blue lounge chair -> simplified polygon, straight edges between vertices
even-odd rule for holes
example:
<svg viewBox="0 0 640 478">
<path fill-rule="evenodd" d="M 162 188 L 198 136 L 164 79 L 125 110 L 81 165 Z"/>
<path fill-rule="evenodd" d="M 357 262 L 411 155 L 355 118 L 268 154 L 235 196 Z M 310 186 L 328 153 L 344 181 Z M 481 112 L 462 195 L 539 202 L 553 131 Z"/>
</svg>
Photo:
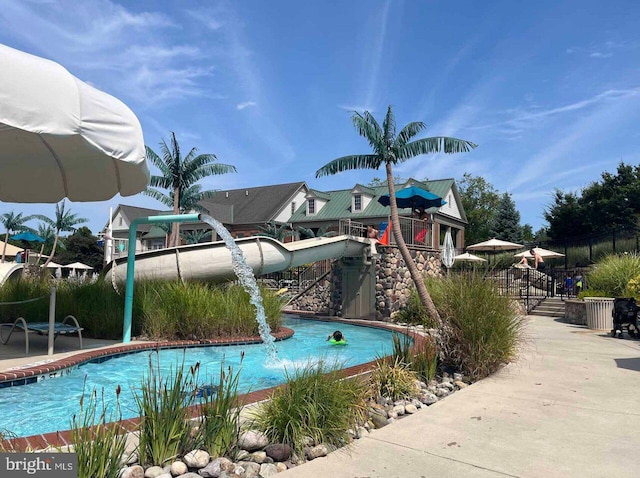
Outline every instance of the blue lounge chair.
<svg viewBox="0 0 640 478">
<path fill-rule="evenodd" d="M 22 329 L 25 334 L 25 354 L 29 354 L 29 333 L 34 332 L 43 335 L 48 335 L 49 331 L 49 322 L 27 322 L 23 317 L 19 317 L 12 323 L 6 323 L 0 324 L 0 340 L 5 345 L 8 341 L 15 329 Z M 65 335 L 77 333 L 79 340 L 79 348 L 82 349 L 82 332 L 83 328 L 79 326 L 77 319 L 73 315 L 69 315 L 64 318 L 62 322 L 58 322 L 54 323 L 54 340 L 60 335 Z M 6 338 L 3 337 L 3 331 L 6 326 L 11 328 Z"/>
</svg>

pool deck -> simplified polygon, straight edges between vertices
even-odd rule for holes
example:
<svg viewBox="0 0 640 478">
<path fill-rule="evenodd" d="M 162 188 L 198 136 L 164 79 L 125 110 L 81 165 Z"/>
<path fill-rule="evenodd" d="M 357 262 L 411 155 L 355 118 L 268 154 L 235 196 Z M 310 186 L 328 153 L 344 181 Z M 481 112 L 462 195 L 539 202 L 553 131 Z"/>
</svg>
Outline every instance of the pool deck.
<svg viewBox="0 0 640 478">
<path fill-rule="evenodd" d="M 339 451 L 285 472 L 282 478 L 311 477 L 353 478 L 438 477 L 578 477 L 640 477 L 640 340 L 612 339 L 606 331 L 595 331 L 561 322 L 554 318 L 530 316 L 528 326 L 528 339 L 520 358 L 492 376 L 454 394 L 428 408 L 381 429 L 354 443 L 349 452 Z"/>
</svg>

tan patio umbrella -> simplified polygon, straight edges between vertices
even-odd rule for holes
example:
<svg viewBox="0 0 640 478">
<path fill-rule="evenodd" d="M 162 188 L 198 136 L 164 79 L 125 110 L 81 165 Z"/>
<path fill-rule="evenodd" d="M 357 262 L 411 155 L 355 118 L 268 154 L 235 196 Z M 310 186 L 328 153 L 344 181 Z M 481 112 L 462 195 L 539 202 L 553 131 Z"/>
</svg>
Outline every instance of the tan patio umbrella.
<svg viewBox="0 0 640 478">
<path fill-rule="evenodd" d="M 117 99 L 79 80 L 57 63 L 0 45 L 0 156 L 0 200 L 7 202 L 32 203 L 55 203 L 66 197 L 73 201 L 96 201 L 110 199 L 119 192 L 123 197 L 136 194 L 145 189 L 149 179 L 149 170 L 146 162 L 144 141 L 139 121 L 129 108 Z"/>
<path fill-rule="evenodd" d="M 486 259 L 481 258 L 475 255 L 471 254 L 467 252 L 456 256 L 454 258 L 455 261 L 479 262 L 486 262 Z"/>
<path fill-rule="evenodd" d="M 65 267 L 60 264 L 56 263 L 53 261 L 46 265 L 46 268 L 51 268 L 55 269 L 63 267 Z M 45 267 L 45 265 L 43 264 L 39 267 Z"/>
<path fill-rule="evenodd" d="M 524 247 L 523 245 L 497 239 L 494 238 L 489 240 L 472 245 L 466 247 L 467 250 L 478 251 L 489 251 L 493 252 L 511 250 L 518 249 Z"/>
<path fill-rule="evenodd" d="M 533 249 L 537 253 L 544 259 L 551 258 L 559 258 L 564 257 L 564 254 L 549 250 L 537 247 Z M 531 260 L 533 257 L 528 250 L 514 255 L 514 257 L 525 257 Z"/>
<path fill-rule="evenodd" d="M 66 268 L 82 270 L 90 270 L 94 269 L 92 267 L 87 265 L 80 262 L 76 262 L 63 266 L 62 267 Z"/>
</svg>

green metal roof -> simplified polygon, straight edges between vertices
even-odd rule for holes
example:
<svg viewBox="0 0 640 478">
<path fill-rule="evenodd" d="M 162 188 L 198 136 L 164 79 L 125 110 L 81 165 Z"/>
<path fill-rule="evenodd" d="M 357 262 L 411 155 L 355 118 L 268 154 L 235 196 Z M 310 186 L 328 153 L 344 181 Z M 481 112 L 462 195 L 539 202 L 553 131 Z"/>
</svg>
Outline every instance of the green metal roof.
<svg viewBox="0 0 640 478">
<path fill-rule="evenodd" d="M 390 208 L 381 205 L 378 201 L 379 197 L 388 193 L 388 186 L 366 187 L 375 195 L 364 210 L 356 213 L 351 212 L 353 188 L 345 190 L 329 191 L 324 193 L 328 196 L 328 201 L 316 214 L 308 216 L 306 212 L 306 204 L 301 205 L 292 216 L 290 222 L 325 221 L 343 219 L 363 219 L 373 217 L 380 217 L 389 216 Z M 454 183 L 454 179 L 446 179 L 423 182 L 411 179 L 404 184 L 396 186 L 396 190 L 412 185 L 416 185 L 444 198 Z M 411 216 L 410 208 L 399 209 L 399 214 L 405 216 Z M 439 208 L 429 208 L 426 212 L 435 213 Z"/>
</svg>

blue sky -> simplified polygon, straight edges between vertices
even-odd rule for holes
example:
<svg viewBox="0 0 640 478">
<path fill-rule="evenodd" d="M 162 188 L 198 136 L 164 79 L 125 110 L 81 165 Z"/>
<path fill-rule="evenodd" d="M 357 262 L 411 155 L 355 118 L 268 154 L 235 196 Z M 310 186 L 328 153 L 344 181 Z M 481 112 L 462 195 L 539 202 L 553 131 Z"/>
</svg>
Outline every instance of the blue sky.
<svg viewBox="0 0 640 478">
<path fill-rule="evenodd" d="M 389 104 L 393 105 L 399 127 L 410 121 L 425 121 L 428 136 L 453 136 L 473 141 L 480 146 L 469 154 L 424 156 L 405 162 L 395 170 L 401 176 L 421 179 L 460 178 L 464 172 L 483 176 L 499 190 L 511 192 L 525 222 L 537 229 L 543 224 L 542 210 L 551 200 L 553 189 L 577 190 L 598 179 L 602 171 L 614 171 L 618 162 L 640 163 L 640 5 L 635 1 L 553 1 L 519 2 L 359 0 L 341 1 L 217 1 L 1 0 L 0 43 L 59 62 L 79 78 L 121 99 L 137 114 L 142 124 L 146 143 L 157 151 L 159 141 L 175 131 L 183 149 L 196 145 L 200 152 L 215 153 L 221 162 L 236 165 L 239 174 L 214 177 L 202 183 L 206 189 L 238 188 L 297 181 L 322 190 L 349 188 L 385 173 L 363 170 L 315 180 L 314 171 L 332 159 L 349 154 L 370 152 L 367 142 L 358 136 L 350 123 L 351 110 L 368 110 L 381 119 Z M 72 211 L 90 219 L 89 226 L 96 233 L 107 222 L 109 207 L 119 203 L 162 208 L 154 199 L 139 195 L 97 203 L 71 203 Z M 10 211 L 53 215 L 54 205 L 0 204 L 0 213 Z"/>
</svg>

